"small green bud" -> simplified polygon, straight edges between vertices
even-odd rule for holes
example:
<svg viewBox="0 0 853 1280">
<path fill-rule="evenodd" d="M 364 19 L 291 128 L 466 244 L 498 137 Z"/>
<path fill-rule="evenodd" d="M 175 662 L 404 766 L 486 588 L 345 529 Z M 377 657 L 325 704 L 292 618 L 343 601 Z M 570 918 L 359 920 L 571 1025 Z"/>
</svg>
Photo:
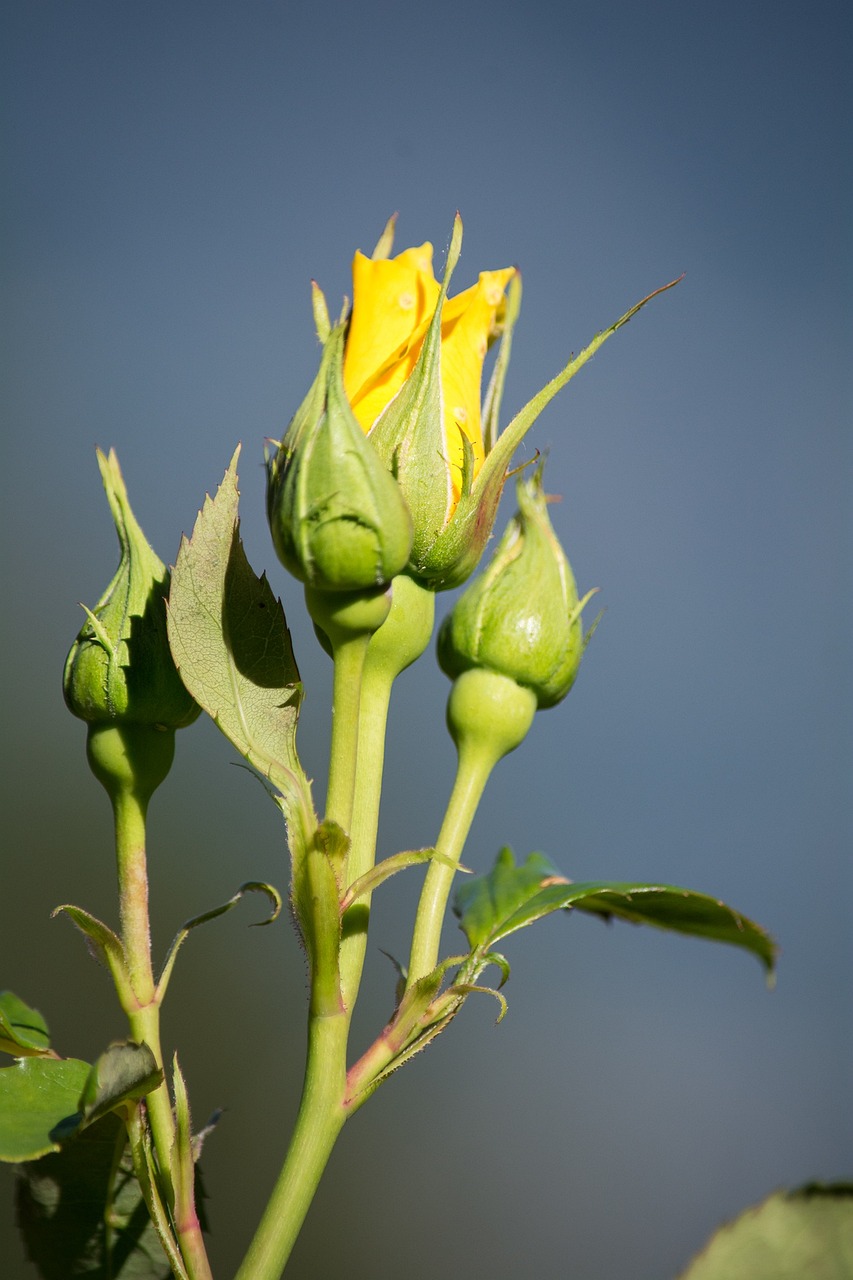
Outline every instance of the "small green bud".
<svg viewBox="0 0 853 1280">
<path fill-rule="evenodd" d="M 165 599 L 168 594 L 170 577 L 166 567 L 149 545 L 133 513 L 115 452 L 105 456 L 99 449 L 97 459 L 120 544 L 120 561 L 116 573 L 94 610 L 86 610 L 87 619 L 69 653 L 65 665 L 63 687 L 66 702 L 72 713 L 91 724 L 131 724 L 173 730 L 191 723 L 201 711 L 185 688 L 170 653 L 166 625 Z"/>
<path fill-rule="evenodd" d="M 342 379 L 343 325 L 338 325 L 326 340 L 319 374 L 306 399 L 294 417 L 275 456 L 268 463 L 267 515 L 276 552 L 286 568 L 308 587 L 321 591 L 341 592 L 369 590 L 384 586 L 407 565 L 412 544 L 412 522 L 402 491 L 359 426 L 345 396 Z"/>
<path fill-rule="evenodd" d="M 552 707 L 564 698 L 573 685 L 586 643 L 580 615 L 592 592 L 579 601 L 573 573 L 549 520 L 540 466 L 530 480 L 520 479 L 517 488 L 519 509 L 498 545 L 489 567 L 468 587 L 442 625 L 438 642 L 438 657 L 443 670 L 453 679 L 469 669 L 483 668 L 506 676 L 534 693 L 539 708 Z"/>
</svg>

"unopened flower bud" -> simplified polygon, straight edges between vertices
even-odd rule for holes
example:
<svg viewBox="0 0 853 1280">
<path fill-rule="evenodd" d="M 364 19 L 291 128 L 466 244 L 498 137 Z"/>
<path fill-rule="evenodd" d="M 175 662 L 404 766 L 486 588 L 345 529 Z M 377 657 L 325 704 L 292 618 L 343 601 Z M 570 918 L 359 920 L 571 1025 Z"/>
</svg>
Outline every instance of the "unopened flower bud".
<svg viewBox="0 0 853 1280">
<path fill-rule="evenodd" d="M 165 604 L 170 578 L 167 568 L 149 545 L 133 513 L 115 452 L 105 456 L 99 449 L 97 459 L 120 544 L 120 562 L 115 575 L 94 610 L 86 610 L 87 619 L 66 659 L 63 682 L 65 699 L 71 712 L 92 725 L 133 725 L 173 730 L 193 722 L 201 710 L 184 687 L 171 655 L 167 634 Z"/>
<path fill-rule="evenodd" d="M 407 565 L 412 543 L 412 521 L 401 490 L 357 422 L 344 393 L 342 379 L 343 326 L 336 327 L 326 341 L 318 377 L 290 425 L 278 451 L 268 464 L 268 517 L 275 549 L 284 566 L 307 587 L 323 592 L 369 591 L 384 586 Z"/>
<path fill-rule="evenodd" d="M 439 663 L 452 679 L 471 669 L 485 669 L 506 676 L 534 693 L 539 708 L 551 707 L 563 699 L 573 685 L 586 643 L 580 615 L 592 592 L 579 601 L 573 573 L 548 517 L 540 466 L 530 480 L 519 479 L 517 490 L 519 509 L 502 538 L 487 569 L 468 587 L 442 625 L 438 642 Z"/>
</svg>

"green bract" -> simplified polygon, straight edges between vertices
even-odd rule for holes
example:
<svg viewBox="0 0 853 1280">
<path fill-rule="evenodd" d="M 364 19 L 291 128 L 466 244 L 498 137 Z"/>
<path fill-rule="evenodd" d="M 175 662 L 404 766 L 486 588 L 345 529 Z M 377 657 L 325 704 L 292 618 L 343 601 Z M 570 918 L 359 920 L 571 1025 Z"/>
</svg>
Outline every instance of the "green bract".
<svg viewBox="0 0 853 1280">
<path fill-rule="evenodd" d="M 359 591 L 383 586 L 406 567 L 412 544 L 412 521 L 401 490 L 358 425 L 344 393 L 342 379 L 343 325 L 338 325 L 326 339 L 320 370 L 310 391 L 291 422 L 282 444 L 268 463 L 268 517 L 275 549 L 284 566 L 305 585 L 320 591 Z"/>
<path fill-rule="evenodd" d="M 575 680 L 585 645 L 580 613 L 592 592 L 579 601 L 573 573 L 549 520 L 540 466 L 529 480 L 520 479 L 517 488 L 519 510 L 508 527 L 487 569 L 470 585 L 446 619 L 439 634 L 438 655 L 443 670 L 453 679 L 469 669 L 486 669 L 508 677 L 534 693 L 539 709 L 555 705 L 565 697 Z"/>
<path fill-rule="evenodd" d="M 165 603 L 170 581 L 168 570 L 148 543 L 132 511 L 115 451 L 106 456 L 98 449 L 98 463 L 120 543 L 121 557 L 116 573 L 94 610 L 86 609 L 87 619 L 67 657 L 63 682 L 66 704 L 74 714 L 91 724 L 129 724 L 175 729 L 191 723 L 201 711 L 184 686 L 173 661 L 167 637 Z"/>
</svg>

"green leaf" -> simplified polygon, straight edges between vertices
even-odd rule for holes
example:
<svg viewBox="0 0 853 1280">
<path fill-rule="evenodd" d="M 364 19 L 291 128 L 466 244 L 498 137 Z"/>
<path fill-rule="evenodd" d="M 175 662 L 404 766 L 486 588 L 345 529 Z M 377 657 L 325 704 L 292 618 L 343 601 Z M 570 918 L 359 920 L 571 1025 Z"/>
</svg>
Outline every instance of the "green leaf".
<svg viewBox="0 0 853 1280">
<path fill-rule="evenodd" d="M 166 991 L 178 951 L 188 935 L 193 929 L 226 913 L 239 903 L 247 892 L 261 892 L 267 896 L 272 906 L 271 914 L 263 920 L 254 922 L 259 927 L 273 922 L 279 915 L 282 904 L 281 894 L 274 887 L 264 882 L 253 881 L 242 884 L 233 896 L 224 903 L 185 922 L 172 942 L 157 986 L 157 998 L 161 1001 Z"/>
<path fill-rule="evenodd" d="M 20 1168 L 16 1197 L 17 1218 L 28 1255 L 42 1280 L 69 1280 L 69 1276 L 87 1280 L 167 1280 L 171 1273 L 132 1170 L 124 1128 L 118 1117 L 110 1114 L 91 1126 L 58 1152 Z"/>
<path fill-rule="evenodd" d="M 531 854 L 523 865 L 516 866 L 511 849 L 502 849 L 491 872 L 459 887 L 453 908 L 473 950 L 480 955 L 508 935 L 557 910 L 575 909 L 609 918 L 613 915 L 637 924 L 644 924 L 740 946 L 756 955 L 769 972 L 773 970 L 776 952 L 775 943 L 763 929 L 712 897 L 681 888 L 661 885 L 602 882 L 570 883 L 540 853 Z"/>
<path fill-rule="evenodd" d="M 50 1051 L 50 1040 L 46 1022 L 38 1011 L 30 1007 L 12 992 L 7 990 L 0 992 L 0 1049 L 17 1057 L 46 1054 Z"/>
<path fill-rule="evenodd" d="M 188 689 L 238 751 L 286 797 L 297 800 L 312 813 L 309 785 L 297 757 L 295 739 L 302 689 L 283 610 L 264 577 L 257 578 L 247 561 L 239 535 L 237 473 L 238 448 L 214 500 L 207 498 L 194 526 L 191 540 L 183 539 L 172 578 L 168 612 L 168 627 L 173 656 Z"/>
<path fill-rule="evenodd" d="M 777 1192 L 718 1231 L 682 1275 L 680 1280 L 805 1280 L 848 1280 L 853 1274 L 853 1185 L 843 1184 L 835 1186 L 812 1185 L 792 1192 Z"/>
<path fill-rule="evenodd" d="M 135 1101 L 156 1089 L 162 1081 L 162 1072 L 157 1064 L 153 1053 L 147 1044 L 130 1041 L 111 1045 L 96 1061 L 87 1078 L 80 1099 L 79 1106 L 86 1124 L 90 1124 L 108 1112 L 115 1110 L 127 1101 Z"/>
<path fill-rule="evenodd" d="M 78 1126 L 81 1120 L 79 1100 L 90 1070 L 89 1064 L 75 1059 L 62 1060 L 43 1057 L 27 1057 L 0 1071 L 0 1160 L 11 1163 L 29 1161 L 58 1150 L 61 1137 Z"/>
</svg>

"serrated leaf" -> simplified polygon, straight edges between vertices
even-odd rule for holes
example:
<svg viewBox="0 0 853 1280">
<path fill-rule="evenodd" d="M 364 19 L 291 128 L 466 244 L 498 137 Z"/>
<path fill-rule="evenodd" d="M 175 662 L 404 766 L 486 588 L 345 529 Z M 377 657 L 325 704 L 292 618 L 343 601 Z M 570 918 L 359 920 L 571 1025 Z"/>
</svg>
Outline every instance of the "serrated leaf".
<svg viewBox="0 0 853 1280">
<path fill-rule="evenodd" d="M 459 887 L 453 908 L 473 950 L 481 954 L 508 935 L 557 910 L 574 909 L 607 917 L 614 916 L 638 924 L 649 924 L 661 928 L 739 946 L 755 954 L 770 972 L 775 964 L 776 946 L 762 928 L 711 896 L 673 886 L 606 882 L 569 883 L 541 854 L 531 854 L 523 865 L 517 867 L 511 849 L 502 849 L 491 872 Z"/>
<path fill-rule="evenodd" d="M 108 1112 L 116 1109 L 126 1102 L 138 1100 L 158 1087 L 164 1077 L 148 1044 L 129 1041 L 112 1045 L 95 1061 L 84 1085 L 79 1102 L 79 1107 L 86 1124 L 90 1124 Z"/>
<path fill-rule="evenodd" d="M 283 609 L 263 576 L 259 579 L 248 564 L 239 535 L 237 473 L 238 448 L 214 499 L 206 498 L 189 540 L 184 537 L 173 573 L 168 612 L 168 630 L 173 656 L 187 688 L 237 750 L 284 795 L 305 801 L 310 792 L 296 752 L 295 737 L 302 690 Z"/>
<path fill-rule="evenodd" d="M 78 1126 L 81 1119 L 79 1099 L 90 1070 L 89 1063 L 74 1059 L 61 1060 L 44 1057 L 27 1057 L 6 1068 L 0 1069 L 0 1160 L 11 1163 L 30 1161 L 59 1150 L 60 1137 Z"/>
<path fill-rule="evenodd" d="M 0 1050 L 11 1054 L 16 1057 L 45 1054 L 50 1052 L 50 1040 L 46 1022 L 40 1013 L 29 1006 L 11 991 L 0 991 Z"/>
<path fill-rule="evenodd" d="M 843 1184 L 838 1186 L 809 1186 L 793 1192 L 778 1192 L 719 1230 L 681 1276 L 679 1280 L 805 1280 L 849 1280 L 853 1272 L 853 1185 Z"/>
<path fill-rule="evenodd" d="M 167 1280 L 171 1273 L 132 1170 L 124 1128 L 117 1116 L 107 1115 L 57 1152 L 21 1168 L 16 1193 L 17 1222 L 29 1257 L 42 1280 L 68 1280 L 71 1276 L 87 1280 Z"/>
</svg>

